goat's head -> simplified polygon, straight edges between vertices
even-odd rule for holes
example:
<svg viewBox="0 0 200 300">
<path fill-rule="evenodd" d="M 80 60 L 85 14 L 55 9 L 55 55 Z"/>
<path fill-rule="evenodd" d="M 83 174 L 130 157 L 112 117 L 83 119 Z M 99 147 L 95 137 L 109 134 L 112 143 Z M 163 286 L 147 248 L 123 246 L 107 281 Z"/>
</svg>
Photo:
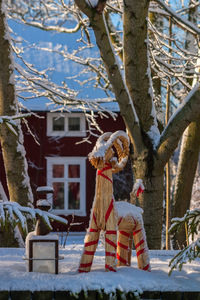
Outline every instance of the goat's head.
<svg viewBox="0 0 200 300">
<path fill-rule="evenodd" d="M 118 131 L 114 133 L 109 132 L 105 133 L 99 137 L 97 141 L 95 146 L 92 151 L 89 155 L 89 159 L 91 163 L 94 167 L 98 169 L 102 169 L 105 165 L 107 163 L 111 164 L 112 168 L 112 172 L 118 172 L 124 168 L 127 162 L 129 153 L 129 139 L 127 134 L 123 131 Z M 117 157 L 113 157 L 116 153 Z"/>
</svg>

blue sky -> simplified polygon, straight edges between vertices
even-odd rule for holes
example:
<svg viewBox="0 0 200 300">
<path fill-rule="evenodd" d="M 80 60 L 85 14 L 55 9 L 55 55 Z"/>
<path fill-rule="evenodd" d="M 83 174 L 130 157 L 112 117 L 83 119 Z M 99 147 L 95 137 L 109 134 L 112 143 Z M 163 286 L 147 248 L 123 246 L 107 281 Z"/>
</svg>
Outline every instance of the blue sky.
<svg viewBox="0 0 200 300">
<path fill-rule="evenodd" d="M 69 60 L 64 61 L 62 57 L 58 54 L 54 54 L 49 52 L 43 51 L 37 49 L 31 48 L 31 45 L 34 44 L 39 47 L 54 49 L 58 47 L 66 51 L 67 48 L 70 53 L 79 46 L 84 45 L 77 42 L 77 39 L 80 38 L 80 32 L 74 34 L 70 34 L 50 32 L 44 31 L 40 29 L 22 24 L 10 19 L 9 24 L 13 31 L 16 35 L 22 37 L 25 42 L 23 43 L 24 47 L 24 54 L 23 56 L 25 60 L 32 64 L 40 70 L 44 69 L 49 68 L 48 75 L 50 79 L 57 83 L 62 83 L 60 82 L 65 81 L 70 88 L 79 91 L 78 98 L 89 98 L 89 99 L 106 97 L 105 93 L 98 89 L 93 88 L 93 82 L 87 85 L 79 85 L 74 79 L 70 79 L 67 77 L 72 77 L 78 74 L 83 68 L 78 64 Z M 96 45 L 92 50 L 88 49 L 84 52 L 85 57 L 94 56 L 99 58 L 99 52 Z M 88 77 L 90 78 L 91 74 L 82 74 L 79 79 L 83 81 Z M 34 105 L 34 101 L 32 100 L 29 106 L 34 106 Z M 90 28 L 92 38 L 94 39 L 93 33 Z M 38 100 L 35 104 L 38 107 Z"/>
</svg>

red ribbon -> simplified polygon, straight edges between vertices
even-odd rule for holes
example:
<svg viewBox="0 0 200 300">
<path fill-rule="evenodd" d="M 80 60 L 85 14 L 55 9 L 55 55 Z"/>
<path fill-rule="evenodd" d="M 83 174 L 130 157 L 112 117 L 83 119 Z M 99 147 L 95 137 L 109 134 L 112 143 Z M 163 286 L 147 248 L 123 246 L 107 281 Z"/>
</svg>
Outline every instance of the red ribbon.
<svg viewBox="0 0 200 300">
<path fill-rule="evenodd" d="M 93 240 L 95 241 L 92 241 L 85 243 L 85 247 L 91 246 L 97 244 L 98 242 L 98 240 Z"/>
<path fill-rule="evenodd" d="M 146 271 L 148 271 L 146 270 L 150 271 L 150 265 L 148 264 L 142 269 Z"/>
<path fill-rule="evenodd" d="M 106 234 L 115 234 L 113 235 L 117 234 L 117 231 L 108 230 L 107 229 Z"/>
<path fill-rule="evenodd" d="M 90 227 L 89 232 L 98 232 L 98 229 L 95 229 L 91 228 Z"/>
<path fill-rule="evenodd" d="M 130 237 L 130 233 L 123 231 L 119 231 L 119 233 L 127 237 Z"/>
<path fill-rule="evenodd" d="M 105 242 L 106 242 L 110 245 L 116 249 L 117 247 L 115 243 L 107 238 L 105 238 Z"/>
<path fill-rule="evenodd" d="M 112 181 L 109 177 L 102 173 L 107 170 L 112 169 L 111 165 L 109 164 L 105 164 L 108 166 L 103 168 L 104 169 L 98 170 L 97 174 L 103 177 L 108 180 L 112 183 Z"/>
<path fill-rule="evenodd" d="M 91 266 L 92 264 L 92 262 L 85 264 L 80 264 L 79 268 L 86 268 Z"/>
<path fill-rule="evenodd" d="M 144 243 L 144 240 L 143 239 L 135 245 L 135 247 L 136 249 Z"/>
<path fill-rule="evenodd" d="M 105 252 L 106 257 L 107 256 L 116 257 L 116 253 L 109 252 Z"/>
<path fill-rule="evenodd" d="M 137 257 L 142 254 L 144 253 L 145 249 L 144 248 L 138 251 L 136 250 Z"/>
<path fill-rule="evenodd" d="M 117 255 L 117 259 L 124 264 L 127 265 L 127 261 L 118 254 Z"/>
<path fill-rule="evenodd" d="M 118 241 L 118 246 L 126 250 L 128 250 L 128 246 L 123 244 L 119 242 Z"/>
<path fill-rule="evenodd" d="M 137 192 L 136 196 L 139 197 L 139 194 L 144 192 L 144 191 L 140 186 L 137 191 Z"/>
<path fill-rule="evenodd" d="M 135 235 L 141 231 L 143 229 L 139 229 L 139 230 L 133 232 L 133 235 Z"/>
<path fill-rule="evenodd" d="M 106 213 L 105 218 L 106 223 L 110 215 L 113 208 L 113 206 L 114 200 L 112 199 Z"/>
<path fill-rule="evenodd" d="M 106 264 L 105 267 L 105 268 L 109 270 L 109 271 L 116 272 L 116 271 L 113 267 Z"/>
</svg>

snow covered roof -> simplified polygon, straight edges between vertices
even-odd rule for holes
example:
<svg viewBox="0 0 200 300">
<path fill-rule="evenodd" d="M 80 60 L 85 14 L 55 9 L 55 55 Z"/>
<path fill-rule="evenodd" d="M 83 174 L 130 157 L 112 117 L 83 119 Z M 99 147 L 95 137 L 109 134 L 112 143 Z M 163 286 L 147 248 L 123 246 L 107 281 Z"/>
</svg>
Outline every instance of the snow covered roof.
<svg viewBox="0 0 200 300">
<path fill-rule="evenodd" d="M 51 111 L 59 111 L 63 109 L 63 107 L 52 103 L 49 99 L 42 98 L 40 99 L 30 99 L 27 101 L 20 100 L 20 102 L 22 105 L 22 106 L 27 108 L 28 110 L 37 112 L 42 111 L 50 112 Z M 118 103 L 113 101 L 114 102 L 105 102 L 100 105 L 106 110 L 108 110 L 114 112 L 120 112 Z M 66 110 L 77 112 L 77 111 L 79 112 L 83 111 L 81 109 L 77 109 L 75 105 L 74 108 L 72 108 L 66 107 Z"/>
</svg>

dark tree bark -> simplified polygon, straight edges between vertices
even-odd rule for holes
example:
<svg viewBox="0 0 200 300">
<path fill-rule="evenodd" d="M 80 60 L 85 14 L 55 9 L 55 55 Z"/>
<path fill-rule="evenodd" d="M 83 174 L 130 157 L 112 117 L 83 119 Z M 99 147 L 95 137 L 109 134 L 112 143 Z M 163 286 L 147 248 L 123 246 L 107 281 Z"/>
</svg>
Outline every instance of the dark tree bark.
<svg viewBox="0 0 200 300">
<path fill-rule="evenodd" d="M 23 137 L 20 124 L 20 120 L 17 120 L 15 125 L 13 127 L 17 135 L 16 135 L 11 131 L 6 123 L 2 123 L 0 126 L 0 139 L 2 150 L 5 169 L 10 201 L 15 201 L 24 206 L 31 205 L 32 200 L 32 196 L 27 169 L 27 165 L 25 156 L 25 152 L 23 144 Z M 9 117 L 17 115 L 17 103 L 14 84 L 14 68 L 12 60 L 12 54 L 10 44 L 9 36 L 4 10 L 4 2 L 0 0 L 0 116 L 9 116 Z M 12 238 L 9 244 L 13 245 Z M 4 245 L 8 246 L 7 240 Z"/>
</svg>

